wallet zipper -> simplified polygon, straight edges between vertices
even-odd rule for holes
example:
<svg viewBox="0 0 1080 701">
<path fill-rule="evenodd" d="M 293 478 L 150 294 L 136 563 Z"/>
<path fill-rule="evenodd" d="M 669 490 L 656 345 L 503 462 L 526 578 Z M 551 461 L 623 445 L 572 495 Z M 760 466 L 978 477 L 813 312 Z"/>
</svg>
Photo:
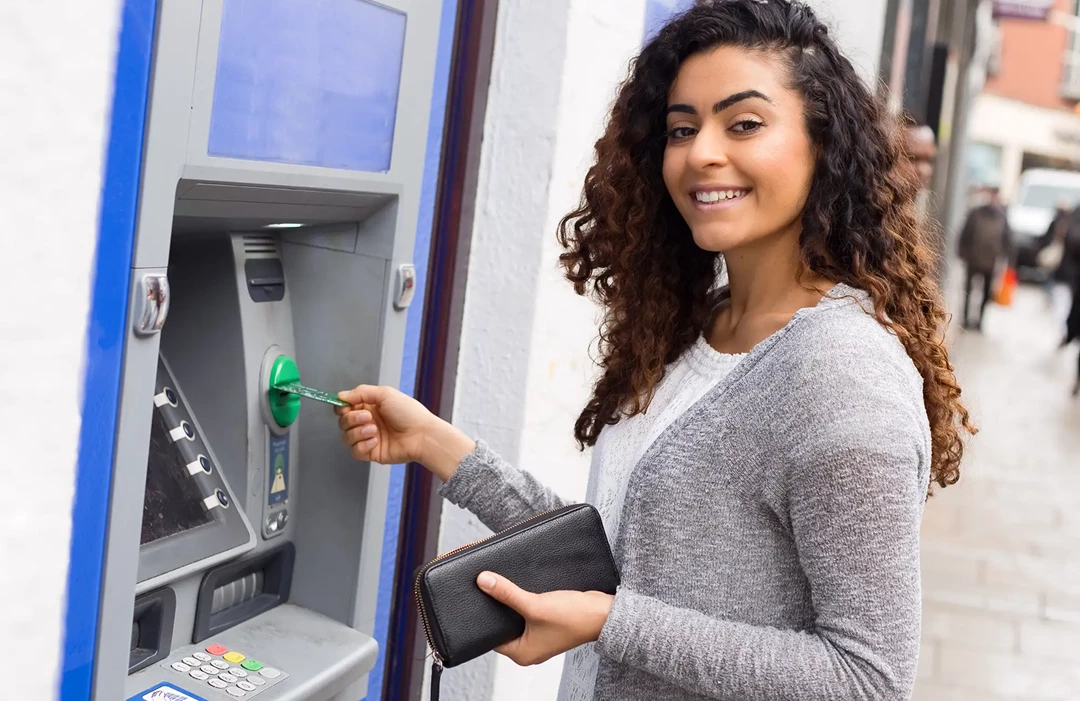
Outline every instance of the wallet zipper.
<svg viewBox="0 0 1080 701">
<path fill-rule="evenodd" d="M 429 647 L 431 649 L 435 667 L 441 672 L 444 667 L 444 662 L 438 652 L 433 640 L 430 625 L 420 592 L 420 585 L 421 579 L 428 569 L 437 563 L 456 554 L 473 547 L 477 546 L 495 538 L 503 532 L 523 525 L 548 515 L 567 507 L 561 507 L 536 514 L 527 519 L 512 525 L 496 533 L 454 549 L 436 557 L 425 565 L 418 571 L 414 581 L 414 594 Z"/>
</svg>

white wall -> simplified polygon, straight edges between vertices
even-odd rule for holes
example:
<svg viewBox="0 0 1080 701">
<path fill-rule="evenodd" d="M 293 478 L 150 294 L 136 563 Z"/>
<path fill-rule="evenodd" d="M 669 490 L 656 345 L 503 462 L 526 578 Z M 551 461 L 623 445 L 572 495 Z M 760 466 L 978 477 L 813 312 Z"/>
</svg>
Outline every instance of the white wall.
<svg viewBox="0 0 1080 701">
<path fill-rule="evenodd" d="M 547 216 L 542 229 L 542 248 L 536 294 L 536 314 L 529 344 L 530 360 L 524 397 L 525 417 L 517 465 L 542 477 L 558 493 L 578 502 L 584 500 L 591 453 L 578 451 L 573 435 L 573 423 L 589 397 L 595 367 L 589 355 L 597 335 L 598 309 L 592 301 L 577 296 L 557 263 L 561 249 L 555 237 L 559 219 L 577 206 L 586 172 L 593 161 L 593 144 L 601 134 L 619 82 L 626 76 L 628 60 L 640 49 L 645 23 L 644 1 L 638 0 L 571 0 L 566 57 Z M 505 658 L 497 658 L 493 699 L 551 701 L 556 699 L 563 661 L 561 656 L 537 668 L 520 668 Z"/>
<path fill-rule="evenodd" d="M 0 440 L 5 448 L 0 470 L 3 475 L 4 508 L 0 510 L 0 656 L 5 674 L 1 696 L 6 699 L 54 699 L 62 650 L 64 606 L 83 370 L 82 366 L 104 147 L 119 7 L 119 0 L 54 0 L 50 2 L 7 2 L 0 4 L 0 114 L 0 191 L 5 229 L 0 238 L 0 259 L 5 264 L 0 286 L 5 311 L 0 316 Z"/>
<path fill-rule="evenodd" d="M 863 79 L 875 86 L 879 79 L 877 74 L 883 42 L 888 0 L 804 0 L 830 28 L 830 32 L 847 56 L 855 65 Z"/>
<path fill-rule="evenodd" d="M 586 402 L 592 366 L 588 351 L 596 330 L 594 305 L 576 296 L 557 270 L 557 220 L 576 204 L 593 145 L 630 58 L 641 45 L 645 0 L 505 0 L 500 3 L 493 68 L 485 126 L 457 381 L 454 422 L 465 431 L 485 439 L 508 460 L 544 476 L 546 482 L 570 499 L 583 499 L 589 458 L 576 450 L 572 435 L 574 416 Z M 491 655 L 443 674 L 443 695 L 449 699 L 555 699 L 562 659 L 523 671 L 504 659 Z M 449 505 L 445 507 L 439 549 L 443 551 L 483 536 L 486 530 L 469 514 Z"/>
<path fill-rule="evenodd" d="M 629 59 L 641 48 L 646 16 L 646 0 L 502 0 L 499 9 L 493 76 L 489 90 L 473 238 L 471 246 L 453 422 L 468 433 L 485 439 L 509 461 L 538 475 L 566 498 L 584 498 L 590 456 L 576 450 L 572 434 L 574 420 L 588 397 L 594 370 L 589 353 L 595 346 L 597 309 L 591 302 L 577 297 L 558 269 L 555 233 L 559 219 L 577 204 L 583 179 L 618 83 L 625 77 Z M 456 700 L 555 701 L 562 665 L 561 657 L 534 668 L 519 668 L 504 658 L 491 655 L 443 674 L 443 698 Z M 886 0 L 815 0 L 824 18 L 838 28 L 838 36 L 867 80 L 876 80 Z M 469 514 L 449 505 L 445 506 L 439 549 L 444 551 L 483 536 L 486 532 Z M 654 0 L 654 5 L 679 6 L 674 0 Z"/>
<path fill-rule="evenodd" d="M 501 0 L 498 6 L 497 27 L 477 193 L 453 415 L 455 424 L 471 435 L 485 439 L 496 451 L 513 461 L 519 457 L 526 407 L 524 400 L 530 360 L 530 342 L 536 310 L 536 288 L 543 251 L 554 156 L 570 0 Z M 490 698 L 495 675 L 494 654 L 444 672 L 442 686 L 443 698 L 449 701 L 471 701 Z M 483 536 L 487 531 L 470 513 L 445 504 L 438 551 L 443 552 Z"/>
</svg>

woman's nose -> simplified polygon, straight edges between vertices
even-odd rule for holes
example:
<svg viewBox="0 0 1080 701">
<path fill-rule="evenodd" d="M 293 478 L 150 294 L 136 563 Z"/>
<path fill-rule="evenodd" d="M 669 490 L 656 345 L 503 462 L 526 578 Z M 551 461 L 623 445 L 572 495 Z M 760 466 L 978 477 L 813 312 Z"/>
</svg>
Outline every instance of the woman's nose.
<svg viewBox="0 0 1080 701">
<path fill-rule="evenodd" d="M 727 165 L 728 161 L 727 146 L 727 141 L 720 130 L 714 128 L 704 127 L 696 134 L 690 146 L 690 151 L 687 158 L 687 164 L 696 169 L 705 169 L 713 166 L 717 167 Z"/>
</svg>

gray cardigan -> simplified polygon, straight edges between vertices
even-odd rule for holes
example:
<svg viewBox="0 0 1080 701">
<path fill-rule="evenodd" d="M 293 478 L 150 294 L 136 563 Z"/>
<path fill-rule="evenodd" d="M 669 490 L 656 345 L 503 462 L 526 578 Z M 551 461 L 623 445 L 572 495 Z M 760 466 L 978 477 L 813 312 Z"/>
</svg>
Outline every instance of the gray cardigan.
<svg viewBox="0 0 1080 701">
<path fill-rule="evenodd" d="M 759 344 L 731 372 L 657 439 L 631 472 L 615 553 L 623 581 L 595 649 L 601 655 L 595 701 L 699 699 L 751 700 L 908 699 L 913 689 L 920 636 L 919 531 L 931 460 L 930 430 L 922 396 L 922 380 L 898 339 L 866 312 L 871 306 L 865 293 L 840 285 L 815 307 L 800 310 L 788 325 Z M 442 495 L 496 530 L 566 503 L 529 474 L 510 467 L 481 442 L 442 489 Z"/>
</svg>

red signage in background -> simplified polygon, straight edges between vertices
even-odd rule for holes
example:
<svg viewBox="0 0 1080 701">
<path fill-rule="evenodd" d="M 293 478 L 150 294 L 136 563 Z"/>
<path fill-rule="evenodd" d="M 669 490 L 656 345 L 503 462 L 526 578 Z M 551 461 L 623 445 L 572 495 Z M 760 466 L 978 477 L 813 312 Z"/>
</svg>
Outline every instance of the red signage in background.
<svg viewBox="0 0 1080 701">
<path fill-rule="evenodd" d="M 994 0 L 993 5 L 993 18 L 1011 18 L 1044 21 L 1048 18 L 1054 4 L 1053 0 Z"/>
</svg>

